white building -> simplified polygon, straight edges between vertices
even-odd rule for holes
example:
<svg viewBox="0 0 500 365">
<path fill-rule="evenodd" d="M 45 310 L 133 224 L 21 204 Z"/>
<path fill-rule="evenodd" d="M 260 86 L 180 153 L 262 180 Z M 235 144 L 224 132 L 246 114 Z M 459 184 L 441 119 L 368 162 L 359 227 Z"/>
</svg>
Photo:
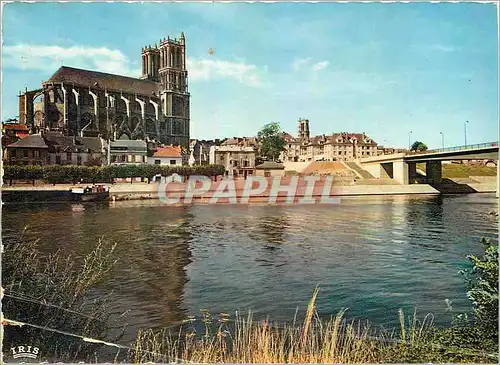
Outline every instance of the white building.
<svg viewBox="0 0 500 365">
<path fill-rule="evenodd" d="M 223 145 L 219 146 L 212 146 L 210 149 L 210 164 L 217 164 L 225 166 L 226 171 L 225 175 L 237 177 L 238 176 L 245 177 L 254 174 L 256 154 L 255 147 L 234 145 Z"/>
<path fill-rule="evenodd" d="M 148 164 L 170 165 L 175 166 L 182 166 L 182 159 L 181 150 L 179 146 L 165 146 L 163 147 L 158 147 L 155 153 L 147 160 Z"/>
</svg>

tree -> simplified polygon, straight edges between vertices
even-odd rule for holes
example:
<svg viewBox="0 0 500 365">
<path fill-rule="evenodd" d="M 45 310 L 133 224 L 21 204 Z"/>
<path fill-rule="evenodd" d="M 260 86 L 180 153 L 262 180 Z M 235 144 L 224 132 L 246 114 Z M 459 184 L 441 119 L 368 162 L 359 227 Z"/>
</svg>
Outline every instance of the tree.
<svg viewBox="0 0 500 365">
<path fill-rule="evenodd" d="M 482 243 L 484 247 L 484 253 L 482 257 L 471 255 L 467 257 L 472 263 L 474 267 L 461 271 L 466 277 L 468 284 L 468 289 L 467 296 L 472 301 L 474 308 L 475 320 L 482 330 L 498 340 L 498 320 L 499 298 L 498 285 L 499 283 L 498 244 L 491 243 L 490 240 L 482 239 Z"/>
<path fill-rule="evenodd" d="M 280 154 L 285 148 L 286 142 L 280 134 L 281 130 L 279 123 L 274 122 L 264 125 L 263 128 L 257 133 L 261 143 L 260 150 L 260 155 L 270 160 L 274 161 L 278 159 Z"/>
<path fill-rule="evenodd" d="M 423 142 L 419 141 L 415 141 L 412 145 L 410 150 L 413 151 L 426 151 L 428 148 Z"/>
</svg>

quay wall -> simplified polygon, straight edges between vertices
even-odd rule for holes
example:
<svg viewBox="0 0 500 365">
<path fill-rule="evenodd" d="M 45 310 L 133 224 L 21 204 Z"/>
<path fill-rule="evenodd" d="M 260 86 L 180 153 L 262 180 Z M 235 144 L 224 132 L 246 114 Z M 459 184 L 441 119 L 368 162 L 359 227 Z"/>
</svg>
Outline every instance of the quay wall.
<svg viewBox="0 0 500 365">
<path fill-rule="evenodd" d="M 333 185 L 329 195 L 330 197 L 376 195 L 401 195 L 424 194 L 454 194 L 479 192 L 484 193 L 496 192 L 496 184 L 489 181 L 484 183 L 452 184 L 440 187 L 435 185 L 421 184 L 402 185 L 388 184 L 379 184 L 373 183 L 365 185 L 360 181 L 355 185 Z M 72 201 L 70 190 L 73 185 L 48 185 L 34 187 L 30 186 L 2 187 L 2 201 L 7 203 L 20 202 Z M 126 183 L 110 185 L 110 201 L 131 200 L 160 199 L 158 192 L 160 183 Z M 178 197 L 182 198 L 186 190 L 187 183 L 169 183 L 166 196 L 171 198 Z M 251 194 L 248 203 L 268 202 L 271 195 L 271 182 L 268 186 L 261 194 Z M 191 198 L 193 202 L 208 202 L 222 182 L 214 182 L 209 191 L 201 196 L 195 195 Z M 306 182 L 300 179 L 293 202 L 297 202 L 306 195 Z M 318 181 L 311 195 L 317 203 L 321 199 L 324 187 L 324 181 Z M 233 195 L 236 195 L 238 204 L 240 202 L 245 184 L 245 180 L 236 180 Z M 284 202 L 288 196 L 283 190 L 276 195 L 276 202 Z M 280 184 L 286 186 L 289 182 L 289 178 L 284 178 Z M 230 202 L 229 198 L 218 199 L 218 203 Z"/>
</svg>

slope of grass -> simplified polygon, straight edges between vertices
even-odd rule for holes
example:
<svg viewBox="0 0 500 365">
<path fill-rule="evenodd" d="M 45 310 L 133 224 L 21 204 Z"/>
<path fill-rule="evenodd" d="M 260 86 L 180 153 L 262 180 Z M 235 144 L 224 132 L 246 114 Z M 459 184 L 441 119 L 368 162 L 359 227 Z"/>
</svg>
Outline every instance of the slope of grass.
<svg viewBox="0 0 500 365">
<path fill-rule="evenodd" d="M 456 164 L 442 164 L 442 178 L 467 178 L 471 176 L 496 176 L 497 172 L 497 168 L 493 167 L 478 165 Z M 417 168 L 425 172 L 426 170 L 426 163 L 418 163 Z"/>
</svg>

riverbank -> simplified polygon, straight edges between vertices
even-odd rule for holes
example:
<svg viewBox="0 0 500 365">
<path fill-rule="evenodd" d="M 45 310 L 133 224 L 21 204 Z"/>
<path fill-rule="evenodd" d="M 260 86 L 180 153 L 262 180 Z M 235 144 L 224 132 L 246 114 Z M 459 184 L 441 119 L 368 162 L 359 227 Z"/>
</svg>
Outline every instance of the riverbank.
<svg viewBox="0 0 500 365">
<path fill-rule="evenodd" d="M 329 186 L 324 179 L 317 182 L 311 191 L 307 191 L 307 183 L 300 179 L 296 190 L 293 194 L 293 200 L 287 200 L 287 192 L 273 190 L 270 182 L 264 191 L 250 194 L 244 203 L 263 203 L 271 201 L 277 203 L 306 203 L 305 199 L 309 197 L 310 203 L 317 203 L 326 202 L 327 197 L 332 198 L 346 196 L 392 195 L 431 195 L 448 194 L 491 193 L 496 192 L 496 177 L 482 177 L 471 179 L 445 179 L 442 184 L 431 185 L 425 184 L 398 185 L 383 182 L 358 180 L 356 184 L 346 185 L 335 185 Z M 187 183 L 170 183 L 166 189 L 163 185 L 157 182 L 150 183 L 140 182 L 124 182 L 109 185 L 110 201 L 157 199 L 168 197 L 172 199 L 179 199 L 179 203 L 186 202 L 185 196 L 188 189 Z M 71 201 L 72 197 L 70 192 L 71 188 L 81 185 L 62 184 L 52 185 L 46 184 L 33 186 L 25 184 L 26 185 L 3 186 L 2 191 L 2 201 L 7 202 L 67 201 Z M 225 196 L 217 199 L 217 203 L 240 203 L 245 195 L 245 179 L 236 179 L 233 186 L 223 181 L 214 182 L 208 191 L 193 192 L 189 198 L 189 202 L 204 203 L 214 202 L 214 196 L 218 190 Z M 285 186 L 290 183 L 290 177 L 281 179 L 281 186 Z M 235 197 L 236 201 L 230 198 L 229 196 Z M 223 186 L 225 184 L 225 190 L 221 190 Z"/>
</svg>

